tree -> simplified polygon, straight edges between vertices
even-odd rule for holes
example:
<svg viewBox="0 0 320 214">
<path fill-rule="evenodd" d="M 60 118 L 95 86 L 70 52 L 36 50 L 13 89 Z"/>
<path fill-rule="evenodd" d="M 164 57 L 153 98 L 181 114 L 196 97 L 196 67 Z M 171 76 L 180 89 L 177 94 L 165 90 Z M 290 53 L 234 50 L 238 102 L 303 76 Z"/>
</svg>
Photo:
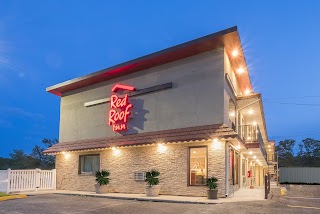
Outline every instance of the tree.
<svg viewBox="0 0 320 214">
<path fill-rule="evenodd" d="M 296 159 L 297 165 L 304 166 L 320 166 L 320 141 L 312 138 L 307 138 L 303 140 L 302 143 L 299 143 L 299 151 Z"/>
<path fill-rule="evenodd" d="M 7 158 L 4 158 L 0 157 L 0 170 L 5 170 L 9 168 L 10 168 L 10 163 L 11 159 Z"/>
<path fill-rule="evenodd" d="M 14 150 L 12 151 L 14 152 L 9 154 L 11 158 L 10 164 L 10 168 L 15 169 L 28 169 L 35 168 L 36 166 L 36 160 L 29 155 L 26 154 L 22 151 L 24 150 Z"/>
<path fill-rule="evenodd" d="M 55 157 L 50 155 L 46 155 L 42 152 L 47 148 L 50 147 L 58 143 L 58 140 L 56 139 L 51 140 L 49 139 L 44 138 L 42 141 L 42 142 L 45 146 L 45 148 L 41 147 L 37 145 L 33 148 L 31 156 L 36 160 L 36 166 L 37 168 L 46 169 L 53 169 L 55 166 Z"/>
<path fill-rule="evenodd" d="M 280 141 L 278 145 L 276 147 L 276 151 L 278 155 L 279 161 L 279 166 L 294 166 L 294 159 L 293 148 L 295 144 L 295 140 L 289 139 L 287 139 L 283 141 Z"/>
</svg>

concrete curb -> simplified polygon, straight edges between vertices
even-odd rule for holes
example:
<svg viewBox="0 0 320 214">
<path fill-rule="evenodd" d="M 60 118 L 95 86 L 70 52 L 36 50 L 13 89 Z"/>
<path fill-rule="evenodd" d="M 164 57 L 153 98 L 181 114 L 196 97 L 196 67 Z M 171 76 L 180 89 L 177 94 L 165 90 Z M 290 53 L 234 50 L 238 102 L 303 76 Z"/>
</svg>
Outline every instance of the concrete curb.
<svg viewBox="0 0 320 214">
<path fill-rule="evenodd" d="M 4 201 L 8 200 L 19 199 L 27 198 L 27 195 L 25 194 L 21 194 L 17 195 L 12 195 L 0 197 L 0 201 Z"/>
<path fill-rule="evenodd" d="M 127 200 L 141 201 L 156 202 L 172 203 L 191 204 L 221 204 L 221 202 L 211 202 L 193 201 L 184 201 L 167 199 L 151 198 L 146 198 L 128 197 L 109 196 L 101 195 L 78 194 L 66 193 L 52 193 L 55 194 L 65 195 L 74 196 L 83 196 L 87 197 L 106 198 L 110 199 Z"/>
</svg>

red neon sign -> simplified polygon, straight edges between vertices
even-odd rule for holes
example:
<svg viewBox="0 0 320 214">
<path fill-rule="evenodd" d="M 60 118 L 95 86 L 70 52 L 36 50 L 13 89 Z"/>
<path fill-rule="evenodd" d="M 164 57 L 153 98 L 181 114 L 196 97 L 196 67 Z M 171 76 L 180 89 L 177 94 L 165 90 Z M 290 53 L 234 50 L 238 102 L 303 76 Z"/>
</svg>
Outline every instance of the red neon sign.
<svg viewBox="0 0 320 214">
<path fill-rule="evenodd" d="M 127 130 L 127 123 L 129 116 L 131 113 L 130 111 L 133 106 L 128 100 L 128 95 L 127 93 L 124 97 L 120 97 L 117 95 L 113 94 L 110 98 L 110 108 L 111 106 L 109 113 L 109 125 L 112 125 L 113 129 L 113 131 L 120 131 Z M 113 93 L 121 89 L 122 90 L 128 90 L 133 91 L 136 89 L 133 87 L 116 84 L 112 89 Z"/>
</svg>

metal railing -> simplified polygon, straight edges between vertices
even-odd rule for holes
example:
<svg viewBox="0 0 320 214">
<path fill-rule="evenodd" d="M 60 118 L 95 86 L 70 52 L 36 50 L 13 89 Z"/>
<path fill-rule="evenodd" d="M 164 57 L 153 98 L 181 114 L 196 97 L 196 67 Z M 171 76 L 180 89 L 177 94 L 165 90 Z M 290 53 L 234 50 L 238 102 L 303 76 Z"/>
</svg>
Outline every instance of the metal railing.
<svg viewBox="0 0 320 214">
<path fill-rule="evenodd" d="M 240 138 L 246 142 L 247 143 L 254 142 L 258 140 L 258 135 L 260 134 L 261 136 L 258 125 L 242 125 L 240 126 L 239 127 L 239 132 Z"/>
<path fill-rule="evenodd" d="M 270 162 L 277 162 L 277 156 L 273 154 L 268 154 L 267 157 L 267 161 Z"/>
<path fill-rule="evenodd" d="M 246 144 L 255 143 L 259 143 L 259 146 L 262 153 L 265 159 L 267 159 L 267 154 L 262 137 L 260 130 L 258 125 L 240 125 L 238 131 L 241 139 L 245 141 Z"/>
</svg>

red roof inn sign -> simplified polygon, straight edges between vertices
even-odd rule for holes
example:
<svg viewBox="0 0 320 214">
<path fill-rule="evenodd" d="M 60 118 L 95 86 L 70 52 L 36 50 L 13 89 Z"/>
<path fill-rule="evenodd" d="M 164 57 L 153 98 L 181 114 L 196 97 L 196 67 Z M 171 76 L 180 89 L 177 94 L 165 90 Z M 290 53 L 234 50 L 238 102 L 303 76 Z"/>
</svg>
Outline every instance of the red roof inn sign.
<svg viewBox="0 0 320 214">
<path fill-rule="evenodd" d="M 134 106 L 129 102 L 128 98 L 128 94 L 125 94 L 123 98 L 115 94 L 112 94 L 110 98 L 110 109 L 108 117 L 109 117 L 109 125 L 111 125 L 113 129 L 113 131 L 120 131 L 127 130 L 127 122 L 131 113 L 131 108 Z M 112 92 L 116 93 L 118 90 L 122 90 L 133 91 L 136 89 L 134 87 L 123 85 L 117 84 L 112 88 Z"/>
</svg>

